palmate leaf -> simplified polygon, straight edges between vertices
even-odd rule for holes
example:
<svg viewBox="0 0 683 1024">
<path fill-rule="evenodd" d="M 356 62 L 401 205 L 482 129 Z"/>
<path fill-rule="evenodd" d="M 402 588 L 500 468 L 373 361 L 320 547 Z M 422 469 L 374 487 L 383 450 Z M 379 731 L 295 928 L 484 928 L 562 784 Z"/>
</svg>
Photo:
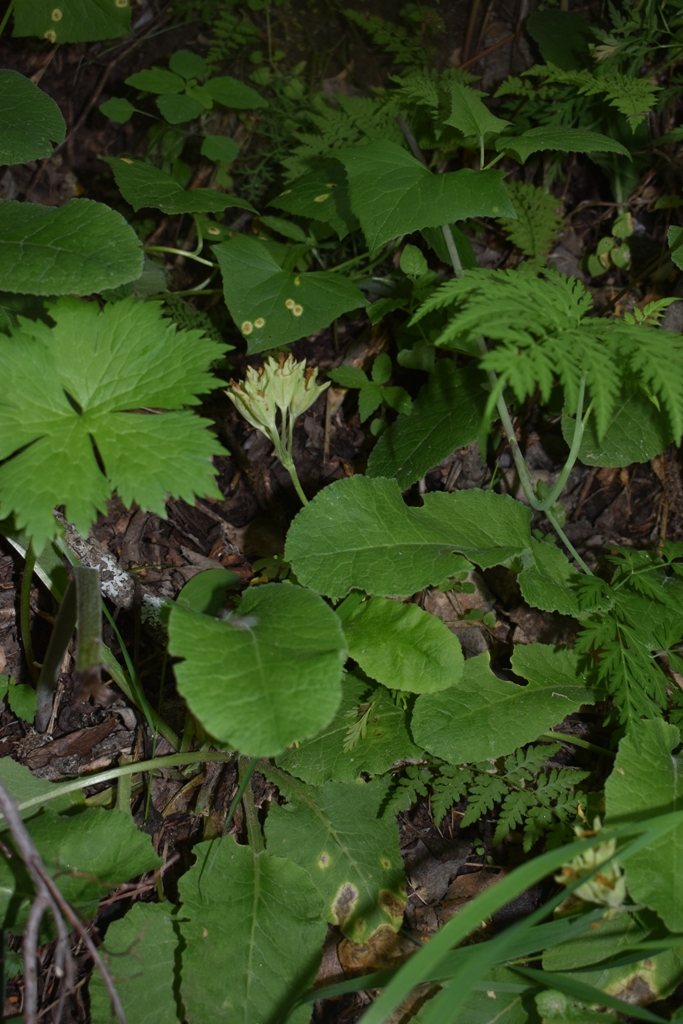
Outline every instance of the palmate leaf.
<svg viewBox="0 0 683 1024">
<path fill-rule="evenodd" d="M 38 551 L 58 531 L 51 509 L 64 503 L 67 518 L 85 535 L 115 488 L 126 504 L 134 502 L 163 516 L 168 494 L 192 502 L 196 494 L 217 494 L 210 457 L 223 450 L 205 428 L 209 424 L 185 409 L 214 385 L 207 367 L 221 354 L 222 346 L 202 336 L 201 331 L 179 331 L 161 316 L 159 305 L 127 299 L 103 308 L 71 298 L 59 300 L 49 308 L 56 326 L 24 320 L 11 337 L 0 336 L 0 355 L 5 383 L 0 413 L 0 459 L 8 460 L 0 467 L 0 519 L 15 513 L 17 525 L 26 529 Z"/>
</svg>

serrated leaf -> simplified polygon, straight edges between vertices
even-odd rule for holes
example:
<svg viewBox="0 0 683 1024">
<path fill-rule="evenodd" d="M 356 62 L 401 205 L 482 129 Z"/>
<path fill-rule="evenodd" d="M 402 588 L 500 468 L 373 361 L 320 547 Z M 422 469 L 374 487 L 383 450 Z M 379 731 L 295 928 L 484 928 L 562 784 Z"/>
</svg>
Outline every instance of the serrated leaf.
<svg viewBox="0 0 683 1024">
<path fill-rule="evenodd" d="M 130 31 L 130 6 L 127 0 L 117 3 L 107 0 L 17 0 L 13 9 L 14 22 L 13 37 L 34 36 L 56 43 L 77 43 L 103 40 L 119 36 Z"/>
<path fill-rule="evenodd" d="M 181 94 L 185 88 L 185 81 L 178 75 L 165 69 L 157 68 L 151 68 L 136 73 L 125 79 L 125 84 L 142 91 L 163 95 L 168 94 Z"/>
<path fill-rule="evenodd" d="M 203 79 L 207 73 L 207 68 L 206 61 L 199 55 L 187 50 L 180 50 L 172 54 L 169 60 L 169 67 L 172 72 L 182 76 L 186 79 Z"/>
<path fill-rule="evenodd" d="M 631 160 L 631 155 L 628 149 L 616 140 L 597 132 L 573 128 L 549 125 L 533 128 L 516 137 L 504 136 L 496 140 L 496 149 L 500 152 L 507 151 L 515 153 L 523 164 L 533 153 L 547 150 L 578 153 L 607 152 L 619 153 Z"/>
<path fill-rule="evenodd" d="M 11 165 L 49 157 L 52 152 L 51 142 L 63 142 L 66 132 L 66 124 L 56 103 L 26 77 L 11 70 L 0 70 L 0 165 Z"/>
<path fill-rule="evenodd" d="M 267 246 L 254 238 L 239 234 L 227 242 L 216 245 L 213 250 L 221 268 L 225 300 L 231 315 L 247 341 L 249 355 L 288 344 L 328 326 L 340 314 L 366 306 L 365 297 L 349 279 L 333 273 L 319 272 L 294 273 L 283 270 Z"/>
<path fill-rule="evenodd" d="M 344 388 L 361 388 L 368 383 L 368 378 L 364 371 L 357 367 L 343 365 L 327 371 L 327 376 L 335 383 Z"/>
<path fill-rule="evenodd" d="M 410 595 L 427 586 L 438 584 L 467 565 L 457 552 L 484 568 L 499 564 L 529 548 L 530 510 L 507 496 L 476 490 L 461 491 L 450 494 L 434 492 L 425 495 L 423 508 L 405 506 L 397 481 L 356 476 L 334 482 L 323 490 L 294 519 L 287 538 L 286 559 L 291 562 L 299 580 L 331 598 L 341 598 L 354 588 L 379 596 Z"/>
<path fill-rule="evenodd" d="M 26 822 L 28 831 L 45 865 L 61 892 L 83 918 L 89 918 L 96 913 L 99 899 L 121 883 L 143 873 L 157 868 L 163 863 L 154 850 L 149 836 L 137 829 L 128 813 L 118 810 L 106 811 L 100 808 L 87 808 L 76 813 L 60 814 L 51 806 Z M 3 927 L 15 933 L 21 933 L 34 893 L 29 875 L 18 857 L 8 858 L 0 859 L 0 917 Z M 8 832 L 2 831 L 0 839 L 7 849 L 14 845 Z"/>
<path fill-rule="evenodd" d="M 56 326 L 25 320 L 10 338 L 0 335 L 0 353 L 6 389 L 0 413 L 0 459 L 6 460 L 0 468 L 0 518 L 14 513 L 18 527 L 26 529 L 38 551 L 58 530 L 51 510 L 64 503 L 67 517 L 84 536 L 115 488 L 126 505 L 135 502 L 164 516 L 168 494 L 193 502 L 195 494 L 217 494 L 210 456 L 223 450 L 205 428 L 209 424 L 182 407 L 199 403 L 198 395 L 210 389 L 214 381 L 207 369 L 223 348 L 197 331 L 181 331 L 161 316 L 160 305 L 125 299 L 100 309 L 75 299 L 61 299 L 48 309 Z M 135 412 L 149 408 L 168 411 L 154 414 Z"/>
<path fill-rule="evenodd" d="M 357 226 L 357 220 L 351 210 L 347 181 L 343 168 L 335 161 L 329 160 L 321 167 L 297 180 L 270 202 L 269 205 L 297 215 L 328 223 L 341 240 Z"/>
<path fill-rule="evenodd" d="M 355 660 L 366 674 L 388 687 L 415 693 L 434 692 L 456 684 L 462 678 L 464 662 L 461 646 L 457 638 L 440 619 L 424 611 L 414 604 L 405 604 L 380 597 L 373 597 L 358 605 L 342 622 L 349 649 L 349 656 Z"/>
<path fill-rule="evenodd" d="M 16 685 L 11 685 L 6 699 L 10 709 L 18 718 L 27 723 L 33 723 L 36 711 L 36 690 L 31 686 L 26 684 Z"/>
<path fill-rule="evenodd" d="M 136 212 L 142 208 L 156 208 L 167 214 L 222 212 L 225 208 L 236 207 L 256 212 L 246 200 L 213 189 L 203 188 L 185 190 L 170 176 L 151 164 L 126 158 L 103 157 L 104 161 L 111 166 L 117 184 L 123 196 L 131 205 Z"/>
<path fill-rule="evenodd" d="M 627 822 L 647 821 L 654 814 L 666 814 L 680 809 L 683 792 L 683 772 L 680 757 L 673 754 L 680 742 L 680 730 L 660 719 L 650 721 L 633 719 L 629 727 L 630 731 L 620 742 L 614 769 L 605 784 L 606 822 L 607 826 Z M 667 927 L 674 932 L 683 931 L 683 865 L 679 854 L 683 837 L 683 824 L 664 836 L 649 843 L 647 847 L 631 855 L 625 863 L 629 892 L 633 899 L 655 910 Z"/>
<path fill-rule="evenodd" d="M 340 702 L 343 667 L 346 657 L 346 642 L 338 617 L 315 592 L 287 584 L 268 584 L 246 592 L 233 618 L 216 619 L 188 611 L 180 605 L 174 605 L 169 624 L 170 652 L 186 660 L 174 667 L 179 690 L 205 729 L 216 739 L 251 756 L 269 757 L 283 752 L 291 743 L 314 735 L 331 721 Z"/>
<path fill-rule="evenodd" d="M 255 109 L 268 107 L 268 101 L 255 90 L 239 80 L 228 76 L 222 76 L 209 79 L 204 86 L 213 99 L 222 105 L 232 109 Z"/>
<path fill-rule="evenodd" d="M 542 542 L 532 538 L 530 552 L 523 554 L 522 559 L 524 567 L 518 576 L 518 582 L 525 601 L 530 605 L 545 611 L 556 611 L 564 615 L 577 616 L 579 611 L 578 594 L 575 585 L 581 577 L 555 543 Z"/>
<path fill-rule="evenodd" d="M 491 113 L 481 100 L 482 93 L 453 80 L 449 85 L 451 93 L 451 111 L 448 119 L 443 123 L 454 127 L 467 136 L 483 136 L 490 133 L 501 133 L 511 122 L 500 118 Z"/>
<path fill-rule="evenodd" d="M 158 96 L 156 103 L 161 115 L 171 124 L 181 124 L 199 117 L 204 113 L 206 106 L 199 98 L 182 93 L 183 94 L 166 94 Z"/>
<path fill-rule="evenodd" d="M 137 235 L 122 216 L 103 204 L 84 199 L 73 199 L 61 207 L 51 208 L 36 204 L 11 201 L 0 204 L 0 275 L 3 290 L 33 295 L 90 294 L 138 279 L 142 271 L 143 255 Z"/>
<path fill-rule="evenodd" d="M 510 240 L 523 254 L 533 258 L 537 263 L 545 263 L 545 259 L 563 224 L 563 220 L 557 213 L 558 199 L 541 188 L 529 183 L 509 181 L 506 185 L 517 214 L 516 221 L 500 217 L 499 222 Z"/>
<path fill-rule="evenodd" d="M 418 277 L 425 273 L 428 269 L 427 261 L 421 251 L 415 245 L 407 244 L 403 249 L 400 259 L 400 268 L 405 274 Z"/>
<path fill-rule="evenodd" d="M 450 360 L 442 359 L 436 363 L 434 371 L 414 401 L 411 417 L 401 416 L 382 434 L 369 459 L 367 472 L 370 477 L 395 477 L 401 489 L 405 489 L 459 448 L 474 442 L 477 438 L 486 403 L 486 394 L 481 385 L 484 378 L 475 366 L 458 370 Z"/>
<path fill-rule="evenodd" d="M 209 1021 L 224 1021 L 233 1024 L 283 1024 L 294 1001 L 315 979 L 326 930 L 322 900 L 307 871 L 289 860 L 237 844 L 228 836 L 215 849 L 214 843 L 203 843 L 193 849 L 198 859 L 178 883 L 182 905 L 178 927 L 186 945 L 182 955 L 181 992 L 187 1024 L 205 1024 Z"/>
<path fill-rule="evenodd" d="M 385 390 L 381 385 L 377 384 L 373 381 L 367 381 L 361 386 L 358 397 L 358 404 L 359 418 L 361 422 L 366 421 L 371 414 L 377 410 L 382 403 Z"/>
<path fill-rule="evenodd" d="M 635 463 L 644 463 L 667 449 L 674 439 L 674 433 L 669 415 L 663 410 L 658 408 L 641 390 L 623 389 L 614 404 L 603 435 L 598 439 L 595 421 L 591 416 L 585 426 L 578 457 L 585 465 L 605 467 L 625 467 Z M 574 432 L 575 418 L 565 414 L 562 418 L 562 431 L 565 439 L 570 445 Z"/>
<path fill-rule="evenodd" d="M 277 758 L 277 763 L 285 770 L 313 786 L 331 780 L 353 783 L 361 773 L 384 774 L 395 763 L 403 759 L 420 760 L 424 752 L 411 740 L 406 723 L 406 712 L 398 706 L 383 686 L 374 687 L 365 680 L 349 672 L 344 679 L 342 702 L 332 722 L 314 737 L 293 747 Z M 373 705 L 364 736 L 360 737 L 351 750 L 345 750 L 349 729 L 358 718 L 358 708 L 364 698 Z"/>
<path fill-rule="evenodd" d="M 128 1020 L 140 1024 L 175 1024 L 181 1021 L 174 993 L 176 981 L 176 963 L 179 943 L 169 905 L 136 902 L 123 918 L 109 924 L 104 942 L 99 951 L 110 973 Z M 112 1011 L 109 996 L 99 971 L 94 969 L 89 983 L 90 1015 L 92 1024 L 111 1024 Z"/>
<path fill-rule="evenodd" d="M 464 674 L 459 684 L 441 692 L 420 696 L 415 705 L 411 725 L 416 742 L 435 755 L 453 763 L 464 763 L 500 757 L 533 740 L 584 704 L 594 703 L 596 698 L 583 673 L 578 668 L 578 657 L 571 650 L 540 644 L 516 645 L 512 660 L 514 672 L 530 680 L 525 687 L 497 678 L 490 669 L 488 652 L 465 661 Z"/>
<path fill-rule="evenodd" d="M 434 174 L 397 144 L 384 141 L 352 149 L 335 151 L 335 156 L 346 168 L 352 208 L 359 220 L 369 248 L 372 252 L 390 239 L 427 227 L 435 227 L 476 216 L 489 217 L 516 216 L 503 183 L 503 172 L 494 170 L 476 171 L 466 168 L 458 171 Z"/>
<path fill-rule="evenodd" d="M 129 101 L 123 98 L 112 98 L 100 105 L 99 110 L 108 118 L 116 123 L 124 124 L 129 121 L 136 109 Z"/>
<path fill-rule="evenodd" d="M 218 135 L 207 135 L 203 140 L 200 151 L 202 155 L 213 161 L 221 162 L 229 164 L 235 160 L 239 152 L 239 145 L 234 139 L 226 136 Z"/>
<path fill-rule="evenodd" d="M 278 774 L 277 782 L 289 800 L 285 806 L 271 805 L 266 825 L 267 848 L 287 857 L 305 869 L 324 901 L 324 915 L 330 923 L 338 924 L 344 934 L 356 942 L 366 942 L 377 929 L 387 925 L 396 931 L 400 928 L 406 900 L 403 887 L 403 865 L 400 852 L 397 823 L 392 814 L 378 818 L 379 809 L 388 787 L 385 781 L 343 783 L 329 782 L 317 787 L 284 781 Z"/>
</svg>

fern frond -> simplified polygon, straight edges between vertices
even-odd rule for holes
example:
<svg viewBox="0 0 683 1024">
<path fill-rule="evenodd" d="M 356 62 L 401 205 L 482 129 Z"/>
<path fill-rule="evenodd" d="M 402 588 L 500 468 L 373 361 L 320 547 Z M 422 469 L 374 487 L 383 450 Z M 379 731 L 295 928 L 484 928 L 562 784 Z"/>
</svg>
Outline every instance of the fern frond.
<svg viewBox="0 0 683 1024">
<path fill-rule="evenodd" d="M 548 62 L 544 65 L 536 65 L 523 73 L 524 76 L 542 76 L 546 83 L 555 83 L 573 86 L 580 95 L 591 96 L 603 94 L 607 102 L 614 107 L 628 119 L 633 131 L 644 120 L 647 113 L 654 107 L 660 88 L 648 80 L 617 73 L 598 75 L 586 69 L 566 71 Z"/>
<path fill-rule="evenodd" d="M 348 9 L 344 9 L 343 14 L 349 21 L 365 31 L 372 39 L 374 43 L 388 53 L 393 55 L 394 63 L 419 67 L 424 65 L 425 58 L 424 49 L 416 39 L 415 34 L 378 16 L 371 15 Z"/>
<path fill-rule="evenodd" d="M 683 433 L 683 341 L 680 335 L 658 328 L 642 324 L 633 326 L 613 322 L 614 345 L 622 354 L 627 354 L 632 371 L 651 391 L 659 400 L 669 416 L 677 444 L 680 444 Z"/>
<path fill-rule="evenodd" d="M 500 218 L 498 221 L 509 239 L 523 254 L 530 257 L 538 264 L 545 263 L 545 259 L 563 223 L 562 218 L 555 212 L 560 204 L 557 199 L 540 188 L 530 184 L 519 182 L 510 182 L 505 184 L 518 218 Z"/>
<path fill-rule="evenodd" d="M 463 798 L 467 793 L 468 789 L 472 783 L 474 776 L 470 770 L 460 766 L 443 766 L 440 770 L 440 775 L 432 780 L 432 794 L 431 803 L 433 820 L 438 827 L 452 806 Z"/>
<path fill-rule="evenodd" d="M 503 800 L 509 790 L 505 780 L 498 775 L 491 772 L 483 771 L 475 777 L 469 793 L 469 801 L 467 809 L 461 821 L 461 827 L 466 827 L 478 820 L 486 814 L 492 811 L 496 804 Z"/>
</svg>

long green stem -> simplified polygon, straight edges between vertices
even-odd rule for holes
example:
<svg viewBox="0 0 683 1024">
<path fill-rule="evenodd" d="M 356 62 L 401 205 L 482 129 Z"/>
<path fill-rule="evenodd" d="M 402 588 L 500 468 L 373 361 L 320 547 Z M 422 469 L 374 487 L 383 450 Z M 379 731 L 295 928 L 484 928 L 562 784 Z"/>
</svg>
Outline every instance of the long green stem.
<svg viewBox="0 0 683 1024">
<path fill-rule="evenodd" d="M 52 786 L 49 791 L 18 803 L 18 811 L 24 812 L 47 804 L 68 794 L 130 775 L 172 767 L 178 767 L 194 763 L 229 762 L 234 761 L 237 756 L 235 752 L 215 751 L 195 751 L 182 754 L 175 754 L 116 767 L 96 774 Z"/>
<path fill-rule="evenodd" d="M 565 534 L 555 516 L 550 509 L 545 511 L 546 517 L 576 562 L 587 575 L 594 575 Z"/>
<path fill-rule="evenodd" d="M 30 629 L 30 603 L 32 579 L 36 558 L 34 549 L 31 544 L 26 552 L 24 570 L 22 581 L 20 603 L 20 614 L 21 636 L 26 660 L 31 678 L 35 685 L 38 681 L 38 670 L 35 661 Z"/>
<path fill-rule="evenodd" d="M 15 4 L 15 0 L 10 0 L 8 6 L 0 24 L 0 36 L 5 28 L 13 11 Z"/>
<path fill-rule="evenodd" d="M 216 269 L 219 265 L 203 258 L 191 252 L 177 248 L 161 246 L 142 246 L 144 252 L 153 252 L 168 253 L 186 257 L 205 265 Z"/>
<path fill-rule="evenodd" d="M 240 788 L 243 792 L 242 799 L 246 822 L 249 844 L 255 854 L 263 851 L 265 847 L 262 831 L 254 801 L 253 793 L 250 783 L 258 758 L 249 758 L 245 756 L 240 756 L 238 762 L 238 769 L 240 781 Z"/>
</svg>

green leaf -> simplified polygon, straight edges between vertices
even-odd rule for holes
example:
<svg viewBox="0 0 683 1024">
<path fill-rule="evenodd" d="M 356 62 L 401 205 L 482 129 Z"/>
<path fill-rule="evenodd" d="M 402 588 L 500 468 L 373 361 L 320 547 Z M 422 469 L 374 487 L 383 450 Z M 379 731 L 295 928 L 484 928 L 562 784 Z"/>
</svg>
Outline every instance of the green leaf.
<svg viewBox="0 0 683 1024">
<path fill-rule="evenodd" d="M 207 108 L 200 98 L 184 94 L 160 95 L 157 99 L 156 104 L 163 117 L 171 124 L 181 124 L 201 116 Z"/>
<path fill-rule="evenodd" d="M 169 60 L 169 67 L 172 72 L 187 79 L 194 79 L 203 80 L 207 74 L 207 66 L 205 60 L 197 54 L 186 50 L 179 50 L 172 55 Z"/>
<path fill-rule="evenodd" d="M 400 268 L 405 274 L 418 277 L 424 274 L 428 269 L 428 264 L 422 252 L 415 245 L 407 244 L 403 249 L 400 259 Z"/>
<path fill-rule="evenodd" d="M 683 245 L 679 244 L 683 237 L 683 228 L 672 226 L 669 228 L 667 240 L 670 248 L 677 246 L 671 254 L 671 259 L 678 268 L 683 271 Z"/>
<path fill-rule="evenodd" d="M 606 917 L 600 922 L 600 926 L 587 935 L 581 935 L 545 950 L 543 954 L 543 968 L 549 971 L 566 971 L 589 966 L 614 957 L 618 953 L 626 952 L 632 944 L 645 940 L 652 931 L 651 927 L 644 926 L 633 913 L 623 912 L 612 919 Z M 602 988 L 596 971 L 595 984 Z"/>
<path fill-rule="evenodd" d="M 513 152 L 523 164 L 533 153 L 548 150 L 581 153 L 604 152 L 618 153 L 632 160 L 631 154 L 628 149 L 616 140 L 597 132 L 573 128 L 549 125 L 531 129 L 516 137 L 504 136 L 496 140 L 496 149 L 500 152 L 506 151 Z"/>
<path fill-rule="evenodd" d="M 276 779 L 289 801 L 285 806 L 271 805 L 266 824 L 267 849 L 287 857 L 305 869 L 324 901 L 324 914 L 329 922 L 338 925 L 346 936 L 357 942 L 366 942 L 378 928 L 389 925 L 396 932 L 401 926 L 406 899 L 403 887 L 403 865 L 400 852 L 397 822 L 391 814 L 378 819 L 378 811 L 387 790 L 385 781 L 342 783 L 328 782 L 316 788 L 282 778 L 279 772 Z"/>
<path fill-rule="evenodd" d="M 327 371 L 327 376 L 335 383 L 344 388 L 362 388 L 369 383 L 367 376 L 363 370 L 357 367 L 349 366 L 341 366 Z"/>
<path fill-rule="evenodd" d="M 182 953 L 181 994 L 188 1024 L 224 1021 L 233 1024 L 283 1024 L 296 997 L 315 980 L 326 930 L 322 900 L 307 871 L 288 860 L 238 844 L 228 836 L 214 848 L 214 843 L 203 843 L 194 848 L 196 863 L 177 883 L 183 904 L 178 925 L 186 946 Z"/>
<path fill-rule="evenodd" d="M 254 238 L 239 234 L 227 242 L 218 244 L 213 250 L 221 268 L 225 300 L 233 319 L 247 340 L 249 354 L 288 344 L 328 326 L 340 314 L 366 306 L 366 300 L 355 284 L 340 275 L 325 272 L 293 273 L 283 270 L 265 244 Z"/>
<path fill-rule="evenodd" d="M 36 691 L 32 686 L 24 684 L 20 685 L 15 684 L 10 686 L 7 696 L 7 702 L 12 712 L 19 718 L 28 723 L 33 723 L 36 711 Z"/>
<path fill-rule="evenodd" d="M 180 76 L 165 69 L 152 68 L 131 75 L 125 80 L 125 84 L 141 91 L 164 95 L 179 94 L 185 90 L 185 81 Z"/>
<path fill-rule="evenodd" d="M 422 695 L 416 702 L 411 725 L 416 742 L 435 755 L 456 764 L 500 757 L 533 740 L 585 704 L 594 703 L 596 698 L 578 667 L 578 658 L 571 650 L 539 644 L 516 645 L 512 660 L 513 671 L 529 680 L 525 687 L 497 678 L 490 670 L 488 652 L 466 661 L 462 680 L 456 685 L 439 693 Z"/>
<path fill-rule="evenodd" d="M 27 78 L 11 70 L 0 70 L 0 165 L 11 165 L 49 157 L 52 152 L 51 141 L 59 143 L 65 139 L 66 124 L 56 103 Z"/>
<path fill-rule="evenodd" d="M 391 239 L 427 227 L 435 227 L 472 217 L 516 217 L 503 183 L 504 172 L 493 170 L 475 171 L 468 168 L 453 172 L 434 174 L 399 145 L 387 141 L 335 152 L 335 158 L 342 162 L 347 172 L 352 209 L 360 221 L 369 249 L 373 251 Z"/>
<path fill-rule="evenodd" d="M 621 740 L 614 768 L 605 785 L 606 817 L 609 826 L 624 822 L 646 821 L 654 815 L 667 813 L 680 809 L 683 796 L 683 767 L 680 756 L 672 755 L 680 742 L 679 729 L 660 720 L 635 720 L 631 721 L 630 732 Z M 626 866 L 629 893 L 635 901 L 643 903 L 657 912 L 667 927 L 674 932 L 683 932 L 683 865 L 679 854 L 683 837 L 683 824 L 676 829 L 629 856 Z"/>
<path fill-rule="evenodd" d="M 464 662 L 461 646 L 457 638 L 440 619 L 424 611 L 414 604 L 405 604 L 380 597 L 373 597 L 358 605 L 342 623 L 349 648 L 349 654 L 368 675 L 391 688 L 417 693 L 427 693 L 444 689 L 457 683 L 462 678 Z"/>
<path fill-rule="evenodd" d="M 228 207 L 237 207 L 256 212 L 246 200 L 208 188 L 185 190 L 169 175 L 150 164 L 125 158 L 105 157 L 101 158 L 112 167 L 117 184 L 122 194 L 136 212 L 140 209 L 149 207 L 159 209 L 168 214 L 221 212 Z"/>
<path fill-rule="evenodd" d="M 178 605 L 173 607 L 169 625 L 170 649 L 174 656 L 186 659 L 174 668 L 179 690 L 206 730 L 218 740 L 251 756 L 270 757 L 282 752 L 292 743 L 315 734 L 330 722 L 339 704 L 346 643 L 338 617 L 315 592 L 288 584 L 268 584 L 246 592 L 234 616 L 221 619 L 195 614 Z"/>
<path fill-rule="evenodd" d="M 332 722 L 314 737 L 288 750 L 277 759 L 277 763 L 285 770 L 313 786 L 327 781 L 354 782 L 362 772 L 370 775 L 383 774 L 395 763 L 404 759 L 420 760 L 424 752 L 412 742 L 406 724 L 406 715 L 383 686 L 372 687 L 367 681 L 351 673 L 344 678 L 342 702 Z M 350 729 L 370 702 L 372 706 L 365 733 L 350 750 L 345 750 Z"/>
<path fill-rule="evenodd" d="M 541 188 L 529 183 L 519 182 L 507 182 L 506 187 L 516 211 L 517 219 L 500 218 L 499 223 L 512 243 L 525 255 L 533 258 L 536 263 L 543 264 L 564 222 L 557 213 L 558 199 Z"/>
<path fill-rule="evenodd" d="M 329 160 L 321 167 L 299 179 L 272 200 L 269 205 L 293 214 L 328 223 L 341 240 L 357 226 L 357 220 L 351 210 L 347 180 L 343 169 L 337 161 Z"/>
<path fill-rule="evenodd" d="M 89 294 L 136 280 L 142 272 L 143 256 L 137 235 L 122 216 L 103 204 L 84 199 L 73 199 L 61 207 L 53 208 L 35 204 L 10 201 L 0 204 L 0 276 L 4 290 L 34 295 Z"/>
<path fill-rule="evenodd" d="M 196 494 L 217 494 L 211 456 L 222 451 L 202 420 L 182 407 L 199 404 L 198 394 L 206 393 L 214 383 L 207 367 L 221 354 L 222 346 L 202 336 L 202 331 L 181 331 L 161 316 L 161 305 L 126 299 L 104 307 L 64 298 L 49 307 L 55 326 L 25 320 L 11 338 L 0 335 L 0 356 L 6 388 L 0 413 L 0 459 L 6 460 L 0 468 L 0 519 L 14 513 L 18 528 L 25 528 L 38 551 L 58 530 L 51 509 L 64 503 L 67 517 L 84 536 L 115 488 L 124 504 L 136 503 L 163 516 L 169 493 L 192 503 Z M 136 413 L 149 408 L 165 412 Z"/>
<path fill-rule="evenodd" d="M 669 415 L 662 409 L 658 408 L 642 390 L 622 389 L 613 406 L 604 434 L 598 438 L 594 416 L 590 417 L 585 428 L 578 456 L 585 465 L 607 467 L 624 467 L 634 463 L 644 463 L 664 451 L 675 438 Z M 570 444 L 574 433 L 575 418 L 565 414 L 562 418 L 562 431 L 566 441 Z"/>
<path fill-rule="evenodd" d="M 467 563 L 454 552 L 458 552 L 484 568 L 499 564 L 529 548 L 530 510 L 509 497 L 473 489 L 450 494 L 434 492 L 425 495 L 422 508 L 405 506 L 397 481 L 356 476 L 334 482 L 323 490 L 296 517 L 287 536 L 286 554 L 299 580 L 331 598 L 342 598 L 353 588 L 381 596 L 410 595 L 430 585 L 435 585 L 462 569 Z"/>
<path fill-rule="evenodd" d="M 77 43 L 95 41 L 117 37 L 130 31 L 130 6 L 127 0 L 115 3 L 110 0 L 16 0 L 13 12 L 14 20 L 13 37 L 32 36 L 48 39 L 52 43 Z"/>
<path fill-rule="evenodd" d="M 227 76 L 209 79 L 204 86 L 213 99 L 220 104 L 231 109 L 253 109 L 264 108 L 268 106 L 268 101 L 255 90 L 237 79 Z"/>
<path fill-rule="evenodd" d="M 448 358 L 436 362 L 434 371 L 414 402 L 412 415 L 408 417 L 400 416 L 380 438 L 371 455 L 368 464 L 368 477 L 395 477 L 402 490 L 423 477 L 425 473 L 459 448 L 474 442 L 477 438 L 486 405 L 486 392 L 482 389 L 483 376 L 475 366 L 460 370 Z"/>
<path fill-rule="evenodd" d="M 239 575 L 226 569 L 215 568 L 200 572 L 186 583 L 178 595 L 177 604 L 195 613 L 216 616 L 226 607 L 226 591 L 240 586 L 241 582 Z"/>
<path fill-rule="evenodd" d="M 116 123 L 127 123 L 135 112 L 136 108 L 127 100 L 123 98 L 112 98 L 100 105 L 99 110 L 107 117 Z"/>
<path fill-rule="evenodd" d="M 0 757 L 0 780 L 16 803 L 20 804 L 28 800 L 50 793 L 56 784 L 33 775 L 29 768 L 16 762 L 10 756 Z M 84 805 L 84 793 L 79 790 L 72 793 L 66 794 L 52 802 L 51 806 L 58 811 Z M 36 808 L 32 814 L 38 813 Z"/>
<path fill-rule="evenodd" d="M 530 552 L 526 552 L 522 555 L 523 569 L 519 574 L 518 581 L 524 600 L 530 605 L 545 611 L 556 611 L 564 615 L 578 616 L 579 608 L 576 587 L 571 585 L 576 583 L 582 578 L 555 543 L 543 542 L 532 539 Z"/>
<path fill-rule="evenodd" d="M 201 146 L 201 154 L 210 160 L 229 164 L 235 160 L 239 152 L 239 144 L 232 138 L 220 135 L 206 135 Z"/>
<path fill-rule="evenodd" d="M 178 940 L 169 904 L 155 904 L 136 902 L 123 918 L 109 924 L 104 942 L 99 951 L 113 979 L 115 987 L 129 1021 L 139 1024 L 178 1024 L 181 1020 L 174 994 Z M 111 1024 L 112 1014 L 110 999 L 99 971 L 94 969 L 89 985 L 91 1024 Z"/>
<path fill-rule="evenodd" d="M 449 118 L 443 123 L 454 127 L 467 136 L 477 136 L 481 137 L 489 133 L 500 133 L 511 123 L 492 114 L 481 100 L 482 93 L 453 80 L 450 84 L 451 96 L 451 112 Z"/>
<path fill-rule="evenodd" d="M 52 806 L 26 822 L 31 838 L 60 891 L 82 917 L 89 918 L 96 913 L 99 899 L 118 885 L 145 872 L 158 868 L 164 862 L 155 853 L 150 838 L 136 828 L 130 815 L 124 811 L 89 808 L 76 813 L 60 814 Z M 17 934 L 21 931 L 34 894 L 29 875 L 17 857 L 7 860 L 4 856 L 0 861 L 0 915 L 2 926 Z M 14 847 L 9 832 L 0 832 L 0 839 L 6 847 Z"/>
<path fill-rule="evenodd" d="M 275 216 L 260 216 L 260 223 L 268 229 L 296 242 L 306 243 L 307 237 L 303 229 L 293 222 L 286 219 Z"/>
</svg>

